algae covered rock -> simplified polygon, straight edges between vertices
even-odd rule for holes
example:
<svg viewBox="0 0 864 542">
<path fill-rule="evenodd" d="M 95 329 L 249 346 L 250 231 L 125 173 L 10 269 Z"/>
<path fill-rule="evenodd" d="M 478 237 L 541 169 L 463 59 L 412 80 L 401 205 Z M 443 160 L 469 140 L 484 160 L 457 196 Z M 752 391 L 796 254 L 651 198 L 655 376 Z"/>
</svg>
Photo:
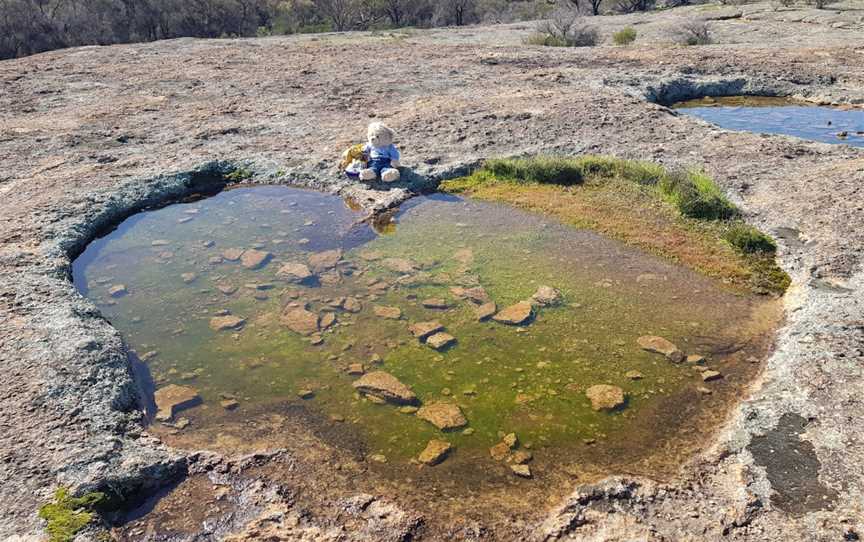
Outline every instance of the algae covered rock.
<svg viewBox="0 0 864 542">
<path fill-rule="evenodd" d="M 265 266 L 273 256 L 270 252 L 254 249 L 250 249 L 243 252 L 240 260 L 242 266 L 248 269 L 258 269 Z"/>
<path fill-rule="evenodd" d="M 427 322 L 418 322 L 409 326 L 409 330 L 413 336 L 417 338 L 421 341 L 423 341 L 433 334 L 443 331 L 444 327 L 443 325 L 436 321 L 429 321 Z"/>
<path fill-rule="evenodd" d="M 532 296 L 531 300 L 538 305 L 543 306 L 553 306 L 561 303 L 563 297 L 560 291 L 554 288 L 547 286 L 540 286 L 536 292 Z"/>
<path fill-rule="evenodd" d="M 400 319 L 402 314 L 401 310 L 397 307 L 387 306 L 374 306 L 373 309 L 374 314 L 377 316 L 388 319 Z"/>
<path fill-rule="evenodd" d="M 279 269 L 276 274 L 280 277 L 291 282 L 301 282 L 308 279 L 313 276 L 312 272 L 307 265 L 301 263 L 289 262 L 282 265 Z"/>
<path fill-rule="evenodd" d="M 374 371 L 365 374 L 351 384 L 356 390 L 369 396 L 376 397 L 385 401 L 397 404 L 415 404 L 419 401 L 411 388 L 401 382 L 395 376 L 383 371 Z"/>
<path fill-rule="evenodd" d="M 313 254 L 308 259 L 310 265 L 315 272 L 319 273 L 333 268 L 342 260 L 342 251 L 338 249 L 335 249 Z"/>
<path fill-rule="evenodd" d="M 245 319 L 231 315 L 224 315 L 211 318 L 209 326 L 215 331 L 222 331 L 238 329 L 245 324 Z"/>
<path fill-rule="evenodd" d="M 482 304 L 475 307 L 475 315 L 478 321 L 483 321 L 488 319 L 495 315 L 497 311 L 497 307 L 496 303 L 491 301 Z"/>
<path fill-rule="evenodd" d="M 436 350 L 443 350 L 456 343 L 456 338 L 449 334 L 443 332 L 439 332 L 427 337 L 426 344 Z"/>
</svg>

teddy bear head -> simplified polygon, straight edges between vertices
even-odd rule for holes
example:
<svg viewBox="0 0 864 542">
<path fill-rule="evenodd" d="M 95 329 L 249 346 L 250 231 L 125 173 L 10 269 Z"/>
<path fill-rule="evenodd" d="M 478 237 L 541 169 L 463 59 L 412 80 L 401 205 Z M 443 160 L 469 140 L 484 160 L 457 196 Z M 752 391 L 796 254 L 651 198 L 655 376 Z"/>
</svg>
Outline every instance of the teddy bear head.
<svg viewBox="0 0 864 542">
<path fill-rule="evenodd" d="M 367 132 L 367 137 L 370 145 L 374 147 L 385 147 L 393 143 L 395 132 L 381 122 L 374 122 L 369 124 Z"/>
</svg>

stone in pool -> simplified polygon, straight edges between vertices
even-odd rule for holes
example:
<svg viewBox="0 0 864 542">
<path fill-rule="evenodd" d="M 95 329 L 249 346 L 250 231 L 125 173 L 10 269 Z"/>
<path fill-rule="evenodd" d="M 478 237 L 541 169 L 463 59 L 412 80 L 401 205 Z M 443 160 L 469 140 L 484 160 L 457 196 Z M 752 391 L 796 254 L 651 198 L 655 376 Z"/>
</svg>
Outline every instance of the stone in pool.
<svg viewBox="0 0 864 542">
<path fill-rule="evenodd" d="M 122 284 L 118 284 L 111 287 L 108 291 L 109 295 L 115 298 L 124 296 L 128 294 L 128 290 L 126 286 Z"/>
<path fill-rule="evenodd" d="M 497 322 L 512 325 L 519 325 L 527 322 L 531 317 L 533 313 L 533 309 L 530 303 L 523 301 L 505 308 L 491 317 Z"/>
<path fill-rule="evenodd" d="M 663 355 L 669 360 L 677 363 L 684 359 L 684 354 L 679 350 L 675 344 L 662 337 L 656 336 L 642 336 L 637 339 L 638 345 L 644 350 L 649 352 L 656 353 Z"/>
<path fill-rule="evenodd" d="M 282 313 L 280 319 L 281 323 L 296 333 L 306 336 L 311 335 L 319 331 L 319 316 L 303 307 L 288 307 Z"/>
<path fill-rule="evenodd" d="M 488 294 L 482 287 L 478 287 L 466 288 L 457 286 L 450 288 L 451 293 L 458 298 L 467 300 L 477 304 L 481 304 L 490 301 Z"/>
<path fill-rule="evenodd" d="M 307 265 L 300 263 L 290 262 L 282 265 L 276 274 L 280 277 L 291 282 L 301 282 L 313 276 L 311 271 Z"/>
<path fill-rule="evenodd" d="M 387 258 L 382 261 L 383 266 L 392 271 L 400 273 L 411 273 L 419 268 L 415 263 L 410 260 L 403 258 Z"/>
<path fill-rule="evenodd" d="M 422 406 L 416 413 L 417 417 L 431 423 L 441 430 L 446 431 L 460 428 L 465 426 L 468 422 L 458 405 L 451 403 L 441 401 Z"/>
<path fill-rule="evenodd" d="M 492 317 L 497 311 L 497 307 L 496 303 L 491 301 L 482 304 L 475 307 L 475 315 L 478 321 L 483 321 L 488 319 Z"/>
<path fill-rule="evenodd" d="M 561 292 L 554 288 L 547 286 L 540 286 L 537 291 L 533 294 L 532 301 L 541 306 L 553 306 L 558 304 L 562 301 L 562 296 Z"/>
<path fill-rule="evenodd" d="M 438 332 L 427 338 L 426 344 L 436 350 L 443 350 L 456 343 L 456 338 L 449 334 L 441 332 Z"/>
<path fill-rule="evenodd" d="M 270 252 L 255 249 L 245 250 L 241 257 L 241 264 L 248 269 L 258 269 L 266 265 L 273 256 Z"/>
<path fill-rule="evenodd" d="M 313 254 L 309 258 L 309 263 L 313 270 L 318 273 L 334 268 L 342 259 L 342 251 L 338 249 L 335 249 Z"/>
<path fill-rule="evenodd" d="M 621 407 L 625 404 L 625 395 L 623 389 L 617 386 L 602 384 L 589 387 L 585 393 L 591 402 L 592 409 L 596 411 L 611 411 Z"/>
<path fill-rule="evenodd" d="M 397 307 L 387 306 L 374 306 L 373 309 L 374 314 L 377 316 L 388 319 L 400 319 L 402 314 L 401 310 Z"/>
<path fill-rule="evenodd" d="M 421 341 L 423 341 L 430 336 L 444 329 L 443 325 L 436 321 L 431 321 L 427 322 L 418 322 L 408 327 L 413 336 L 417 338 Z"/>
<path fill-rule="evenodd" d="M 239 248 L 230 248 L 222 251 L 222 256 L 225 260 L 234 262 L 238 261 L 242 257 L 244 250 Z"/>
<path fill-rule="evenodd" d="M 418 401 L 416 396 L 410 387 L 404 384 L 391 374 L 383 371 L 374 371 L 366 374 L 353 382 L 352 386 L 360 392 L 395 404 L 416 404 Z"/>
<path fill-rule="evenodd" d="M 245 319 L 232 315 L 227 315 L 223 316 L 219 316 L 211 318 L 209 326 L 215 331 L 222 331 L 238 329 L 245 324 Z"/>
<path fill-rule="evenodd" d="M 446 309 L 450 306 L 445 299 L 441 298 L 430 298 L 422 301 L 423 307 L 433 309 Z"/>
<path fill-rule="evenodd" d="M 201 398 L 197 391 L 192 387 L 170 384 L 157 390 L 154 394 L 154 401 L 157 408 L 156 419 L 160 421 L 170 421 L 178 411 L 195 406 L 201 402 Z"/>
<path fill-rule="evenodd" d="M 428 443 L 425 449 L 419 455 L 418 460 L 422 463 L 431 466 L 435 465 L 444 460 L 452 448 L 451 444 L 446 441 L 436 439 L 432 439 Z"/>
</svg>

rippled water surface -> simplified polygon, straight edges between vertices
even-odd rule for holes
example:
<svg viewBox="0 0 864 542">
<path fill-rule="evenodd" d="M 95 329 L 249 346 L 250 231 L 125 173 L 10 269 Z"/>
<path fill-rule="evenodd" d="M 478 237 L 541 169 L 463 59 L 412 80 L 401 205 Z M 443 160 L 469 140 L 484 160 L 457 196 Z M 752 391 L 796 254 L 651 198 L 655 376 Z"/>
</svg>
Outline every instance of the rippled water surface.
<svg viewBox="0 0 864 542">
<path fill-rule="evenodd" d="M 678 103 L 672 106 L 686 114 L 696 116 L 724 128 L 733 130 L 786 135 L 827 143 L 864 147 L 864 109 L 846 109 L 797 103 L 781 98 L 743 97 L 727 97 L 723 98 L 707 98 Z"/>
<path fill-rule="evenodd" d="M 121 333 L 147 369 L 156 390 L 172 384 L 192 388 L 202 401 L 154 424 L 153 430 L 213 447 L 243 447 L 263 415 L 276 419 L 302 410 L 304 422 L 326 433 L 328 441 L 391 468 L 412 464 L 430 439 L 445 439 L 454 448 L 437 470 L 462 469 L 467 479 L 508 469 L 488 452 L 505 434 L 516 433 L 522 449 L 532 451 L 534 476 L 562 468 L 601 469 L 626 463 L 632 467 L 654 455 L 673 456 L 706 434 L 755 372 L 775 317 L 771 302 L 733 293 L 711 280 L 603 237 L 502 205 L 440 196 L 418 198 L 405 205 L 380 235 L 338 197 L 286 187 L 252 187 L 226 191 L 208 199 L 174 205 L 136 215 L 88 248 L 74 264 L 75 282 Z M 386 371 L 414 390 L 421 406 L 440 401 L 457 405 L 468 421 L 464 428 L 443 432 L 408 409 L 372 401 L 351 386 L 363 371 Z M 561 305 L 536 308 L 534 319 L 520 327 L 476 318 L 476 304 L 461 297 L 461 288 L 481 288 L 500 309 L 529 298 L 543 284 L 563 292 Z M 636 341 L 642 335 L 659 335 L 675 343 L 685 354 L 705 356 L 706 362 L 674 362 L 640 348 Z M 440 352 L 412 337 L 409 324 L 437 320 L 456 343 Z M 626 403 L 616 411 L 594 411 L 585 391 L 596 383 L 617 386 L 626 394 Z M 290 330 L 284 315 L 303 307 L 318 318 L 320 330 L 307 335 Z M 253 269 L 232 258 L 251 249 L 267 253 L 267 258 Z M 279 271 L 287 264 L 308 266 L 312 275 L 301 282 Z M 243 319 L 234 329 L 213 329 L 226 315 Z M 702 374 L 710 367 L 722 376 L 705 383 Z M 382 307 L 401 313 L 396 319 L 382 316 Z M 320 265 L 321 253 L 332 250 L 330 264 Z M 443 307 L 430 309 L 423 303 L 436 297 Z"/>
</svg>

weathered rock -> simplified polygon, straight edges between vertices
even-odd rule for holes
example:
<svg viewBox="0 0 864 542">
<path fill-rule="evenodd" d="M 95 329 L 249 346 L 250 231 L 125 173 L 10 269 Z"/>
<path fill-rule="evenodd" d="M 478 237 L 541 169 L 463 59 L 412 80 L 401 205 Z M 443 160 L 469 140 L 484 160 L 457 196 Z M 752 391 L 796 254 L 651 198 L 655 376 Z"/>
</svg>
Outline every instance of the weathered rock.
<svg viewBox="0 0 864 542">
<path fill-rule="evenodd" d="M 238 329 L 245 324 L 245 319 L 232 315 L 227 315 L 223 316 L 218 316 L 210 319 L 210 328 L 216 331 L 225 331 L 227 330 Z"/>
<path fill-rule="evenodd" d="M 437 464 L 444 460 L 452 448 L 451 444 L 446 441 L 436 439 L 432 439 L 428 443 L 425 449 L 419 455 L 418 459 L 421 463 L 432 466 Z"/>
<path fill-rule="evenodd" d="M 122 284 L 118 284 L 109 288 L 108 292 L 111 297 L 115 298 L 122 297 L 128 294 L 128 290 L 126 286 Z"/>
<path fill-rule="evenodd" d="M 331 312 L 328 312 L 323 314 L 320 318 L 319 325 L 320 329 L 323 330 L 327 329 L 333 325 L 336 321 L 336 315 Z"/>
<path fill-rule="evenodd" d="M 276 275 L 290 282 L 301 282 L 308 279 L 313 276 L 312 272 L 307 265 L 301 263 L 289 262 L 282 265 L 277 272 Z"/>
<path fill-rule="evenodd" d="M 353 382 L 352 386 L 359 391 L 367 395 L 375 397 L 396 404 L 414 404 L 418 402 L 416 396 L 410 387 L 405 385 L 392 375 L 383 371 L 373 371 L 366 374 Z"/>
<path fill-rule="evenodd" d="M 705 357 L 701 355 L 697 354 L 691 354 L 687 355 L 685 359 L 687 363 L 697 365 L 705 363 Z"/>
<path fill-rule="evenodd" d="M 437 309 L 446 309 L 450 307 L 447 301 L 442 298 L 429 298 L 422 301 L 422 306 L 426 308 Z"/>
<path fill-rule="evenodd" d="M 530 451 L 524 450 L 518 450 L 511 453 L 507 458 L 507 462 L 513 464 L 519 465 L 528 463 L 533 459 L 533 455 Z"/>
<path fill-rule="evenodd" d="M 238 289 L 238 287 L 234 285 L 223 283 L 217 283 L 216 286 L 217 290 L 218 290 L 225 295 L 231 295 L 235 293 Z"/>
<path fill-rule="evenodd" d="M 358 363 L 354 363 L 348 366 L 348 374 L 354 376 L 359 376 L 365 374 L 365 369 L 363 364 Z"/>
<path fill-rule="evenodd" d="M 245 250 L 238 248 L 230 248 L 222 251 L 222 258 L 225 260 L 235 262 L 240 260 Z"/>
<path fill-rule="evenodd" d="M 342 302 L 341 307 L 342 309 L 348 312 L 355 313 L 362 311 L 362 303 L 354 297 L 348 297 Z"/>
<path fill-rule="evenodd" d="M 390 319 L 400 319 L 402 314 L 401 310 L 397 307 L 385 306 L 377 306 L 377 305 L 373 307 L 373 311 L 375 315 L 383 318 Z"/>
<path fill-rule="evenodd" d="M 312 335 L 320 330 L 319 323 L 319 316 L 312 312 L 301 306 L 302 307 L 287 307 L 282 313 L 280 317 L 281 323 L 296 333 L 306 336 Z"/>
<path fill-rule="evenodd" d="M 502 442 L 507 445 L 511 449 L 515 449 L 519 443 L 517 435 L 514 433 L 509 433 L 502 438 Z"/>
<path fill-rule="evenodd" d="M 227 410 L 234 410 L 239 406 L 239 402 L 235 399 L 224 399 L 220 401 L 220 405 Z"/>
<path fill-rule="evenodd" d="M 441 430 L 448 430 L 457 429 L 465 426 L 468 422 L 458 405 L 442 401 L 438 401 L 421 407 L 416 414 L 418 418 L 422 419 L 431 423 Z"/>
<path fill-rule="evenodd" d="M 713 370 L 707 370 L 703 372 L 702 371 L 701 376 L 703 381 L 706 382 L 722 379 L 723 375 L 719 371 Z"/>
<path fill-rule="evenodd" d="M 592 408 L 596 411 L 609 411 L 617 409 L 625 404 L 625 395 L 623 390 L 619 387 L 611 385 L 601 384 L 589 387 L 585 393 L 591 402 Z"/>
<path fill-rule="evenodd" d="M 426 344 L 436 350 L 443 350 L 455 344 L 456 340 L 453 336 L 443 332 L 439 332 L 427 337 Z"/>
<path fill-rule="evenodd" d="M 524 478 L 531 478 L 532 474 L 529 466 L 525 464 L 514 464 L 510 466 L 511 471 L 518 476 Z"/>
<path fill-rule="evenodd" d="M 483 321 L 488 319 L 494 315 L 497 311 L 497 307 L 496 303 L 491 301 L 482 304 L 475 307 L 475 315 L 478 321 Z"/>
<path fill-rule="evenodd" d="M 201 402 L 201 398 L 196 389 L 190 387 L 170 384 L 157 390 L 154 394 L 154 401 L 157 408 L 156 419 L 160 421 L 170 421 L 178 411 L 195 406 Z"/>
<path fill-rule="evenodd" d="M 188 284 L 194 282 L 197 278 L 197 274 L 192 272 L 187 272 L 189 273 L 184 273 L 181 275 L 181 279 L 184 283 Z"/>
<path fill-rule="evenodd" d="M 560 291 L 554 288 L 547 286 L 540 286 L 536 292 L 532 296 L 532 301 L 541 306 L 553 306 L 559 304 L 562 300 L 563 297 Z"/>
<path fill-rule="evenodd" d="M 632 380 L 639 380 L 643 378 L 642 372 L 641 374 L 640 372 L 633 370 L 625 372 L 625 377 L 626 377 Z"/>
<path fill-rule="evenodd" d="M 468 300 L 476 304 L 482 304 L 490 301 L 488 294 L 483 288 L 478 286 L 476 287 L 466 288 L 457 286 L 450 288 L 450 291 L 456 298 Z"/>
<path fill-rule="evenodd" d="M 520 325 L 529 321 L 533 314 L 533 309 L 530 303 L 523 301 L 505 308 L 491 317 L 497 322 L 512 325 Z"/>
<path fill-rule="evenodd" d="M 401 258 L 386 258 L 381 262 L 384 267 L 394 272 L 401 273 L 411 273 L 419 269 L 419 266 L 409 259 Z"/>
<path fill-rule="evenodd" d="M 430 321 L 426 322 L 418 322 L 409 326 L 409 330 L 413 336 L 417 338 L 421 341 L 423 341 L 430 336 L 443 330 L 444 326 L 436 321 Z"/>
<path fill-rule="evenodd" d="M 319 273 L 333 268 L 342 260 L 342 251 L 339 249 L 335 249 L 313 254 L 309 256 L 309 263 L 314 272 Z"/>
<path fill-rule="evenodd" d="M 683 353 L 672 343 L 666 339 L 658 336 L 642 336 L 637 339 L 637 344 L 644 350 L 649 352 L 661 354 L 671 361 L 678 363 L 684 359 Z"/>
<path fill-rule="evenodd" d="M 269 252 L 256 249 L 250 249 L 243 252 L 241 259 L 241 264 L 248 269 L 258 269 L 265 266 L 269 262 L 273 255 Z"/>
<path fill-rule="evenodd" d="M 500 442 L 490 448 L 490 455 L 494 461 L 502 461 L 506 459 L 510 453 L 510 447 L 506 443 Z"/>
</svg>

